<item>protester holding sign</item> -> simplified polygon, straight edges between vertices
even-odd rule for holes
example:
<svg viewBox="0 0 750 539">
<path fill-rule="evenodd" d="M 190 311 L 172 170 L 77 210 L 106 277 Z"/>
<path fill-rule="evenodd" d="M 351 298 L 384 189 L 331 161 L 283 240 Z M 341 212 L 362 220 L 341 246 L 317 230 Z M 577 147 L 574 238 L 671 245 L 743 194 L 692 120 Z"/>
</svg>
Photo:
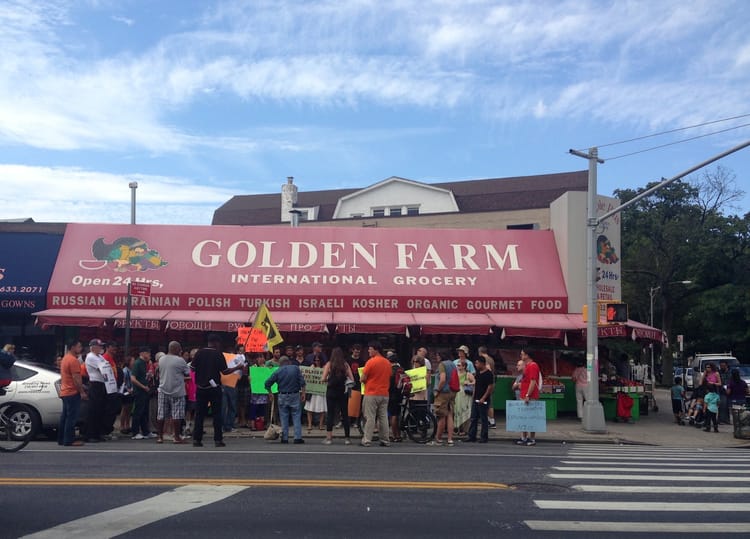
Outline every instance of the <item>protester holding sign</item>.
<svg viewBox="0 0 750 539">
<path fill-rule="evenodd" d="M 353 373 L 345 360 L 343 351 L 339 346 L 332 350 L 331 359 L 324 367 L 321 380 L 327 384 L 326 397 L 327 410 L 326 427 L 326 438 L 323 443 L 329 446 L 332 442 L 334 423 L 339 413 L 344 430 L 345 438 L 345 445 L 350 445 L 350 424 L 348 410 L 348 395 L 346 391 L 347 380 L 353 380 Z"/>
<path fill-rule="evenodd" d="M 520 388 L 520 394 L 523 401 L 528 404 L 531 401 L 539 400 L 539 391 L 540 369 L 538 365 L 527 352 L 522 350 L 520 354 L 520 357 L 524 364 L 524 370 Z M 516 445 L 521 445 L 532 446 L 536 445 L 535 436 L 535 432 L 524 431 L 520 439 L 516 441 Z"/>
<path fill-rule="evenodd" d="M 479 356 L 477 360 L 477 367 L 479 371 L 475 377 L 475 384 L 473 393 L 470 425 L 467 442 L 472 442 L 487 443 L 489 426 L 488 411 L 491 396 L 494 390 L 494 374 L 489 369 L 486 360 L 483 356 Z M 479 421 L 481 424 L 481 428 L 479 436 L 479 440 L 477 440 L 477 429 Z"/>
</svg>

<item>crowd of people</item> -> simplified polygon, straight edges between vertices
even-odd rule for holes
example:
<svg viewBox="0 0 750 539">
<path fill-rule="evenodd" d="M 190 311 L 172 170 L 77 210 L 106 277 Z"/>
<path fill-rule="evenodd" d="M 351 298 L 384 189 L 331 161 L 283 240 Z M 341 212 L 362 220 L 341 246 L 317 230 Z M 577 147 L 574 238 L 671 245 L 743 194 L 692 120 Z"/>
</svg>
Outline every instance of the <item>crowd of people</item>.
<svg viewBox="0 0 750 539">
<path fill-rule="evenodd" d="M 682 425 L 688 424 L 700 428 L 707 432 L 719 433 L 719 425 L 730 425 L 730 410 L 735 407 L 744 410 L 748 393 L 748 385 L 741 377 L 738 369 L 730 369 L 727 361 L 720 361 L 718 369 L 714 363 L 708 363 L 697 384 L 688 398 L 683 382 L 682 377 L 675 377 L 674 384 L 671 389 L 672 407 L 676 423 Z"/>
<path fill-rule="evenodd" d="M 303 345 L 276 347 L 269 353 L 246 353 L 241 346 L 223 347 L 221 337 L 212 333 L 203 347 L 186 350 L 175 340 L 154 355 L 152 347 L 142 346 L 134 356 L 122 357 L 117 344 L 91 339 L 84 354 L 84 342 L 72 339 L 59 363 L 63 406 L 57 443 L 68 447 L 124 437 L 182 444 L 191 440 L 195 447 L 203 446 L 204 420 L 212 417 L 214 445 L 224 447 L 224 434 L 241 429 L 264 431 L 271 424 L 281 424 L 280 442 L 289 443 L 289 428 L 293 428 L 293 443 L 304 443 L 302 422 L 306 413 L 308 435 L 315 427 L 325 431 L 324 444 L 333 444 L 335 426 L 343 429 L 344 444 L 351 444 L 351 429 L 364 420 L 360 445 L 371 446 L 376 429 L 381 446 L 401 441 L 398 419 L 404 396 L 396 381 L 404 369 L 425 367 L 425 388 L 405 395 L 406 399 L 430 405 L 437 419 L 437 432 L 430 444 L 453 446 L 455 435 L 468 442 L 487 442 L 489 429 L 495 428 L 493 402 L 495 363 L 485 347 L 479 347 L 475 361 L 471 360 L 468 346 L 459 346 L 452 355 L 437 350 L 430 354 L 425 346 L 418 347 L 409 362 L 401 362 L 394 351 L 384 351 L 379 341 L 372 341 L 364 348 L 356 343 L 347 350 L 335 346 L 328 356 L 319 342 L 313 343 L 308 352 Z M 528 355 L 522 353 L 517 387 L 523 399 L 538 399 L 538 368 Z M 321 367 L 321 381 L 326 387 L 325 395 L 310 395 L 299 367 Z M 252 367 L 277 367 L 265 382 L 264 392 L 252 391 L 250 376 Z M 524 433 L 518 444 L 534 445 L 534 433 Z M 278 393 L 270 393 L 271 385 L 278 384 Z"/>
</svg>

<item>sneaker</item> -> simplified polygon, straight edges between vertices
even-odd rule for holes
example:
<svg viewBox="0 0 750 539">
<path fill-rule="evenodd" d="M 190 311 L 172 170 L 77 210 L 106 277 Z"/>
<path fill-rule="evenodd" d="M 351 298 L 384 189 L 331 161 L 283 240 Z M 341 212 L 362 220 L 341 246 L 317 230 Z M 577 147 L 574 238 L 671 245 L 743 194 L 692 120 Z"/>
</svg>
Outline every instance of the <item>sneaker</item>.
<svg viewBox="0 0 750 539">
<path fill-rule="evenodd" d="M 147 436 L 147 438 L 152 439 L 158 438 L 158 435 L 156 433 L 150 432 Z"/>
<path fill-rule="evenodd" d="M 352 443 L 350 439 L 348 438 L 346 438 L 344 442 L 345 445 L 351 445 Z"/>
<path fill-rule="evenodd" d="M 324 439 L 322 443 L 324 445 L 332 445 L 332 440 L 330 439 Z"/>
<path fill-rule="evenodd" d="M 195 447 L 203 447 L 203 445 L 201 441 L 193 441 L 193 444 L 191 444 Z"/>
<path fill-rule="evenodd" d="M 534 446 L 536 445 L 536 441 L 534 439 L 530 439 L 525 442 L 526 447 L 527 446 Z"/>
<path fill-rule="evenodd" d="M 431 441 L 427 443 L 427 445 L 432 446 L 442 446 L 443 444 L 444 443 L 440 440 L 431 440 Z"/>
<path fill-rule="evenodd" d="M 283 439 L 279 441 L 281 442 L 279 443 L 283 444 L 287 444 L 289 443 L 288 440 Z"/>
<path fill-rule="evenodd" d="M 146 438 L 145 436 L 144 436 L 140 433 L 139 433 L 134 436 L 133 435 L 131 439 L 136 440 L 142 440 Z"/>
<path fill-rule="evenodd" d="M 216 441 L 215 443 L 215 447 L 224 447 L 227 445 L 222 441 Z"/>
<path fill-rule="evenodd" d="M 526 439 L 522 438 L 515 441 L 516 446 L 517 445 L 526 445 L 527 441 Z"/>
<path fill-rule="evenodd" d="M 452 440 L 448 440 L 447 442 L 447 446 L 451 447 L 454 446 L 454 441 Z"/>
<path fill-rule="evenodd" d="M 371 442 L 360 442 L 360 446 L 365 447 L 371 447 Z"/>
<path fill-rule="evenodd" d="M 492 429 L 496 429 L 496 423 L 495 421 L 491 421 L 489 424 L 489 428 Z"/>
<path fill-rule="evenodd" d="M 300 439 L 302 438 L 298 439 L 294 439 L 293 443 L 296 444 L 303 444 L 305 443 L 304 439 Z"/>
<path fill-rule="evenodd" d="M 382 447 L 390 447 L 390 442 L 387 442 L 381 441 L 379 445 Z"/>
</svg>

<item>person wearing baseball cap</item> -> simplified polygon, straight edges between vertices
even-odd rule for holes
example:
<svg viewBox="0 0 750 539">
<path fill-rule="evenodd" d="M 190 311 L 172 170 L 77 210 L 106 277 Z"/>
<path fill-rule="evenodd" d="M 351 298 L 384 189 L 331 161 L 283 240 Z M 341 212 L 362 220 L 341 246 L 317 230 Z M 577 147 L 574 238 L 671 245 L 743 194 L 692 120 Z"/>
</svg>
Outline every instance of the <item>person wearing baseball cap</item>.
<svg viewBox="0 0 750 539">
<path fill-rule="evenodd" d="M 468 357 L 470 351 L 467 345 L 461 345 L 456 349 L 458 353 L 458 358 L 454 360 L 454 364 L 457 368 L 461 364 L 466 366 L 466 370 L 473 375 L 477 373 L 473 363 Z"/>
</svg>

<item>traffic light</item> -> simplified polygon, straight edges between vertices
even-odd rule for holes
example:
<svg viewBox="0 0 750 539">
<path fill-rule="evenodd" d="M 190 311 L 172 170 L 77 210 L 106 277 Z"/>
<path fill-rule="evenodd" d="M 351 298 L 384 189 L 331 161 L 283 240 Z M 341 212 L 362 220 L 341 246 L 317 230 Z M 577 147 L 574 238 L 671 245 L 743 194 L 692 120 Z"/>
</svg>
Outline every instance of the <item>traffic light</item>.
<svg viewBox="0 0 750 539">
<path fill-rule="evenodd" d="M 606 306 L 606 319 L 607 323 L 628 322 L 628 311 L 626 303 L 608 303 Z"/>
</svg>

